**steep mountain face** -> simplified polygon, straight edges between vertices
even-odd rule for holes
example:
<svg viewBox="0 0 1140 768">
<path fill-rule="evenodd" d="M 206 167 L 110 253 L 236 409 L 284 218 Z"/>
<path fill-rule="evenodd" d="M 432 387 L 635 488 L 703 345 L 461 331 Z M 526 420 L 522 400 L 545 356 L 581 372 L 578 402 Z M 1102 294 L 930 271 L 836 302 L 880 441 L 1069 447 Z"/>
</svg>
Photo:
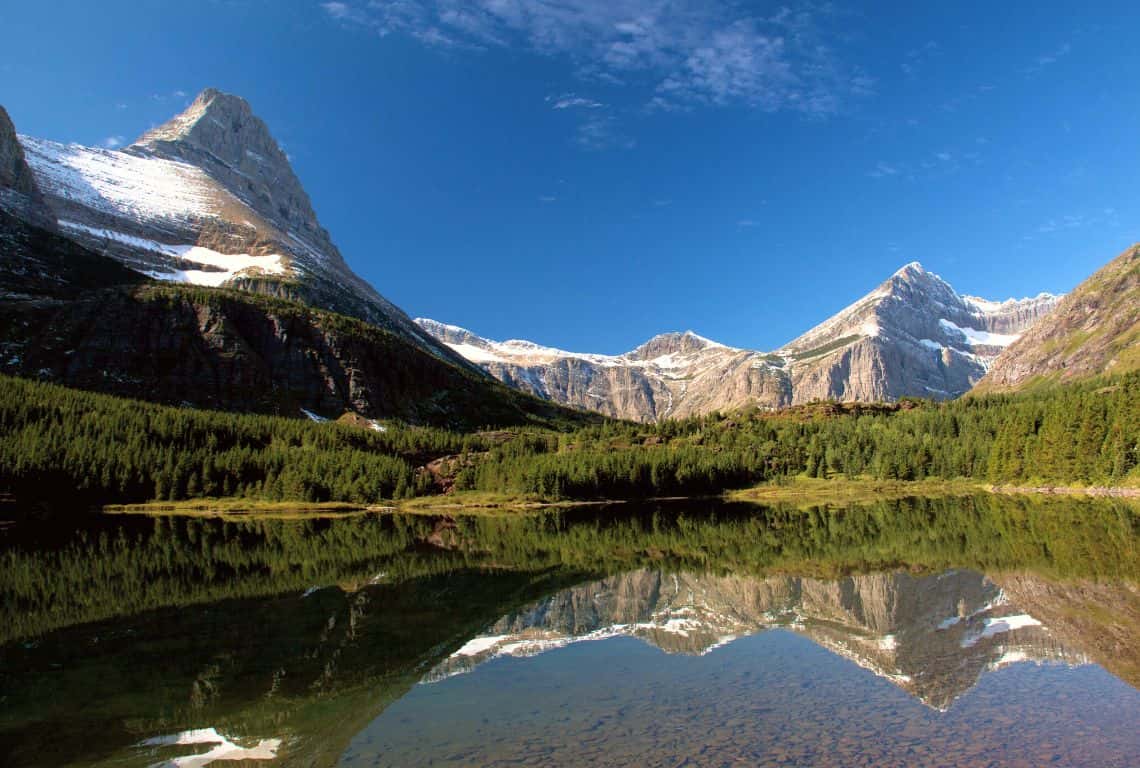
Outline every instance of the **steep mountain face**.
<svg viewBox="0 0 1140 768">
<path fill-rule="evenodd" d="M 146 163 L 137 177 L 149 183 L 135 190 L 137 206 L 121 205 L 124 177 L 90 175 L 109 184 L 97 204 L 56 185 L 55 207 L 69 217 L 56 224 L 6 114 L 0 112 L 0 372 L 55 381 L 70 386 L 172 404 L 285 415 L 338 418 L 345 412 L 467 429 L 488 425 L 549 424 L 583 420 L 584 416 L 503 386 L 438 344 L 424 345 L 420 332 L 398 309 L 382 327 L 289 299 L 198 287 L 186 283 L 264 290 L 276 279 L 306 281 L 295 260 L 292 273 L 261 271 L 266 259 L 287 260 L 267 250 L 281 246 L 281 241 L 245 242 L 246 258 L 263 261 L 231 272 L 206 270 L 231 266 L 236 256 L 201 246 L 154 249 L 158 232 L 169 225 L 169 237 L 217 237 L 223 218 L 155 216 L 150 193 L 164 190 L 168 200 L 193 200 L 200 190 L 222 195 L 196 168 L 151 156 L 68 148 L 75 158 L 90 153 L 114 165 Z M 205 112 L 188 116 L 182 125 L 149 133 L 138 152 L 204 152 L 212 137 L 195 132 L 203 120 L 216 128 L 210 109 L 220 101 L 231 104 L 238 145 L 272 150 L 272 139 L 241 101 L 216 94 L 195 103 Z M 303 234 L 321 245 L 351 277 L 323 230 L 318 230 L 303 192 L 284 166 L 279 199 L 269 175 L 249 194 L 263 207 L 283 200 L 278 222 L 296 222 Z M 77 217 L 103 225 L 99 237 L 86 237 Z M 218 138 L 216 148 L 240 170 L 231 145 Z M 175 139 L 184 128 L 190 138 L 184 147 Z M 257 178 L 254 169 L 245 168 L 242 177 Z M 171 282 L 161 288 L 146 276 Z M 224 162 L 201 155 L 202 164 Z"/>
<path fill-rule="evenodd" d="M 10 307 L 18 311 L 27 311 L 33 306 L 62 299 L 73 299 L 99 288 L 140 283 L 146 280 L 145 276 L 93 252 L 62 236 L 52 229 L 37 226 L 0 209 L 0 315 Z M 0 351 L 5 348 L 6 340 L 0 337 Z"/>
<path fill-rule="evenodd" d="M 590 420 L 556 405 L 511 389 L 490 378 L 432 357 L 400 336 L 355 319 L 317 310 L 296 302 L 233 291 L 153 285 L 87 291 L 69 300 L 0 301 L 0 372 L 48 380 L 75 387 L 170 404 L 300 417 L 337 419 L 348 411 L 372 419 L 395 418 L 410 422 L 469 430 L 488 425 L 536 424 L 553 426 L 560 422 Z"/>
<path fill-rule="evenodd" d="M 10 117 L 4 108 L 0 105 L 0 210 L 39 227 L 51 229 L 55 226 L 54 216 L 48 209 L 30 168 Z"/>
<path fill-rule="evenodd" d="M 975 391 L 979 393 L 1020 389 L 1034 382 L 1064 382 L 1110 373 L 1121 373 L 1140 368 L 1140 246 L 1133 246 L 1095 273 L 1061 301 L 1046 322 L 1032 328 L 998 358 Z"/>
<path fill-rule="evenodd" d="M 519 340 L 496 342 L 478 336 L 465 329 L 421 318 L 416 321 L 425 331 L 505 383 L 544 398 L 622 418 L 651 421 L 751 406 L 774 408 L 816 400 L 891 401 L 907 395 L 947 400 L 969 391 L 1001 351 L 1052 310 L 1059 298 L 1049 294 L 1001 303 L 958 294 L 942 279 L 915 263 L 906 265 L 871 293 L 772 354 L 728 347 L 690 333 L 664 334 L 621 356 L 566 352 Z"/>
<path fill-rule="evenodd" d="M 1058 298 L 1049 294 L 999 303 L 958 295 L 950 285 L 915 262 L 904 266 L 874 291 L 785 346 L 778 352 L 789 359 L 794 400 L 798 403 L 819 399 L 874 401 L 894 400 L 907 395 L 943 399 L 961 396 L 980 380 L 995 357 L 1054 307 Z"/>
<path fill-rule="evenodd" d="M 728 347 L 689 332 L 664 334 L 623 355 L 573 353 L 519 340 L 496 342 L 480 337 L 463 328 L 421 318 L 415 321 L 427 332 L 508 385 L 552 401 L 600 412 L 613 417 L 644 421 L 680 417 L 755 404 L 773 409 L 791 403 L 787 374 L 781 369 L 782 359 L 760 353 Z"/>
<path fill-rule="evenodd" d="M 805 635 L 814 642 L 896 684 L 931 707 L 943 709 L 976 684 L 983 673 L 1017 661 L 1057 661 L 1082 664 L 1086 657 L 1058 641 L 1038 620 L 1010 604 L 1000 588 L 980 573 L 960 570 L 918 578 L 905 573 L 859 574 L 831 582 L 785 575 L 765 578 L 637 571 L 570 588 L 497 620 L 428 674 L 428 682 L 469 671 L 486 660 L 501 656 L 529 656 L 572 643 L 625 635 L 637 637 L 669 653 L 704 654 L 738 638 L 770 629 L 785 629 Z"/>
<path fill-rule="evenodd" d="M 81 244 L 159 280 L 236 288 L 301 300 L 317 307 L 356 317 L 393 332 L 433 354 L 466 367 L 467 363 L 419 331 L 406 315 L 353 273 L 317 219 L 306 193 L 267 127 L 241 98 L 207 88 L 181 115 L 150 131 L 121 152 L 19 137 L 34 179 L 65 234 Z"/>
</svg>

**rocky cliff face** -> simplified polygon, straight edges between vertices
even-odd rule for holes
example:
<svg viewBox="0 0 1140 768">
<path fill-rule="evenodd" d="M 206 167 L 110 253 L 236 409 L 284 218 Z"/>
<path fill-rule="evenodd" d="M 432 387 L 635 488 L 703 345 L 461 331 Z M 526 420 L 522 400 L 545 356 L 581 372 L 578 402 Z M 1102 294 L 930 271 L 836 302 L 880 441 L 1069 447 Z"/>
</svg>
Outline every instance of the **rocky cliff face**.
<svg viewBox="0 0 1140 768">
<path fill-rule="evenodd" d="M 996 359 L 988 373 L 975 390 L 979 393 L 1016 390 L 1036 381 L 1068 381 L 1112 373 L 1121 373 L 1140 368 L 1140 246 L 1133 246 L 1086 280 L 1060 302 L 1047 320 L 1033 327 Z"/>
<path fill-rule="evenodd" d="M 959 296 L 948 283 L 914 262 L 899 270 L 874 291 L 778 351 L 789 359 L 794 400 L 798 403 L 819 399 L 878 401 L 895 400 L 906 395 L 944 399 L 960 396 L 982 378 L 995 356 L 1052 309 L 1058 298 L 1048 294 L 1000 303 Z"/>
<path fill-rule="evenodd" d="M 605 355 L 568 352 L 519 340 L 496 342 L 482 338 L 467 330 L 425 319 L 415 320 L 426 331 L 506 384 L 546 399 L 620 418 L 645 421 L 686 416 L 753 405 L 774 409 L 792 402 L 781 358 L 722 345 L 689 332 L 664 334 L 623 355 Z"/>
<path fill-rule="evenodd" d="M 422 328 L 505 383 L 544 398 L 622 418 L 647 421 L 749 407 L 774 408 L 816 400 L 889 401 L 906 396 L 949 399 L 969 391 L 1000 352 L 1052 310 L 1059 298 L 1045 293 L 1030 299 L 996 302 L 961 296 L 939 277 L 914 262 L 902 268 L 871 293 L 773 353 L 731 348 L 692 334 L 664 334 L 623 355 L 572 353 L 517 340 L 496 343 L 464 329 L 424 319 L 415 320 Z"/>
<path fill-rule="evenodd" d="M 308 197 L 264 122 L 240 98 L 208 88 L 180 115 L 150 131 L 124 150 L 116 151 L 61 144 L 26 136 L 19 137 L 29 165 L 63 233 L 82 245 L 159 280 L 211 286 L 225 286 L 299 300 L 324 309 L 356 317 L 397 334 L 434 355 L 465 367 L 468 363 L 421 332 L 406 315 L 353 273 L 319 222 Z"/>
<path fill-rule="evenodd" d="M 240 292 L 148 285 L 86 292 L 70 301 L 0 301 L 0 371 L 135 398 L 196 407 L 336 419 L 350 411 L 371 419 L 396 418 L 412 422 L 471 430 L 489 424 L 523 424 L 578 417 L 559 407 L 512 390 L 491 379 L 429 355 L 400 336 L 356 320 L 313 309 L 295 302 L 246 295 Z"/>
<path fill-rule="evenodd" d="M 1086 657 L 1055 639 L 1037 620 L 1009 603 L 997 585 L 979 573 L 959 570 L 921 578 L 902 573 L 858 575 L 832 581 L 786 576 L 763 578 L 637 571 L 574 587 L 497 620 L 427 675 L 428 681 L 468 671 L 491 657 L 531 655 L 572 643 L 623 635 L 638 637 L 670 653 L 704 654 L 737 638 L 773 628 L 794 631 L 885 678 L 932 707 L 943 709 L 976 684 L 982 673 L 1015 661 L 1042 660 L 1082 663 Z"/>
<path fill-rule="evenodd" d="M 4 108 L 0 105 L 0 210 L 39 227 L 50 229 L 55 227 L 54 216 L 47 207 L 30 168 L 10 117 Z"/>
</svg>

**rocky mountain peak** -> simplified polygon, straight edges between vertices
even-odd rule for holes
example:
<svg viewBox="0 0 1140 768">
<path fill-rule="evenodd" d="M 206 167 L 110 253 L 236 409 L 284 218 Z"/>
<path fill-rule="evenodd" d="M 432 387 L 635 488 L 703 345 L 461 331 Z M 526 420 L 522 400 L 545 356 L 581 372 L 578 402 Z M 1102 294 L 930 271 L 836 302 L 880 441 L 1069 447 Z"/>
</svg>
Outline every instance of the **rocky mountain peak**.
<svg viewBox="0 0 1140 768">
<path fill-rule="evenodd" d="M 210 152 L 220 159 L 230 164 L 239 163 L 245 150 L 257 152 L 286 164 L 286 157 L 272 137 L 265 123 L 254 114 L 248 102 L 238 96 L 224 93 L 213 88 L 207 88 L 182 112 L 161 125 L 146 132 L 130 146 L 151 151 L 159 150 L 168 144 L 179 144 Z"/>
<path fill-rule="evenodd" d="M 208 87 L 181 113 L 165 123 L 146 132 L 124 151 L 132 154 L 157 157 L 189 163 L 204 171 L 281 230 L 293 233 L 309 241 L 321 251 L 332 250 L 328 234 L 319 224 L 308 195 L 295 175 L 287 157 L 271 134 L 265 122 L 255 114 L 246 99 Z"/>
<path fill-rule="evenodd" d="M 884 283 L 884 287 L 889 295 L 908 297 L 916 292 L 920 292 L 943 301 L 960 302 L 957 294 L 951 286 L 940 276 L 926 269 L 918 261 L 912 261 L 898 270 Z"/>
<path fill-rule="evenodd" d="M 932 274 L 925 269 L 919 261 L 912 261 L 900 268 L 891 276 L 904 279 L 911 279 L 924 277 Z"/>
<path fill-rule="evenodd" d="M 724 345 L 701 336 L 688 330 L 683 332 L 671 332 L 657 335 L 628 354 L 629 358 L 637 360 L 649 360 L 672 354 L 689 354 L 710 349 L 724 349 Z"/>
</svg>

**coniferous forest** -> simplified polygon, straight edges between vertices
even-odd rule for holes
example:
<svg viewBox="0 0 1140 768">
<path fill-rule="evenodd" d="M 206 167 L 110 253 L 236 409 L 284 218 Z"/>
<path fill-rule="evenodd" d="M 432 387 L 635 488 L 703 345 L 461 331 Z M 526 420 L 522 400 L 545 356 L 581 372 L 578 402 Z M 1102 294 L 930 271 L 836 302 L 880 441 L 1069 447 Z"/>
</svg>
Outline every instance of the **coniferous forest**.
<svg viewBox="0 0 1140 768">
<path fill-rule="evenodd" d="M 614 421 L 570 431 L 530 429 L 462 434 L 439 429 L 391 424 L 382 432 L 353 425 L 169 407 L 74 390 L 27 380 L 4 378 L 0 393 L 0 491 L 29 502 L 103 503 L 224 497 L 264 500 L 339 501 L 363 504 L 440 492 L 439 474 L 447 475 L 453 488 L 558 499 L 635 498 L 711 494 L 799 475 L 894 480 L 963 479 L 996 484 L 1128 485 L 1140 483 L 1140 374 L 1012 395 L 990 395 L 943 403 L 907 401 L 891 405 L 815 403 L 776 413 L 754 410 L 645 425 Z"/>
</svg>

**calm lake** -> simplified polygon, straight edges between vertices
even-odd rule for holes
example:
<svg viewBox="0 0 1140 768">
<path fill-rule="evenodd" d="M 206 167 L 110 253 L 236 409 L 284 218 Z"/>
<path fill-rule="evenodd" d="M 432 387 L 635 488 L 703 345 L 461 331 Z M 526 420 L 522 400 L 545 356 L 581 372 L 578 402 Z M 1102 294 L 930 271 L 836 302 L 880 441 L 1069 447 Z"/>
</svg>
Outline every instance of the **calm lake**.
<svg viewBox="0 0 1140 768">
<path fill-rule="evenodd" d="M 1140 509 L 1120 502 L 979 497 L 820 508 L 694 502 L 570 510 L 525 517 L 442 518 L 368 515 L 329 519 L 244 520 L 183 517 L 98 516 L 76 524 L 17 522 L 0 529 L 0 764 L 7 766 L 333 766 L 502 765 L 1137 766 L 1140 758 Z"/>
</svg>

